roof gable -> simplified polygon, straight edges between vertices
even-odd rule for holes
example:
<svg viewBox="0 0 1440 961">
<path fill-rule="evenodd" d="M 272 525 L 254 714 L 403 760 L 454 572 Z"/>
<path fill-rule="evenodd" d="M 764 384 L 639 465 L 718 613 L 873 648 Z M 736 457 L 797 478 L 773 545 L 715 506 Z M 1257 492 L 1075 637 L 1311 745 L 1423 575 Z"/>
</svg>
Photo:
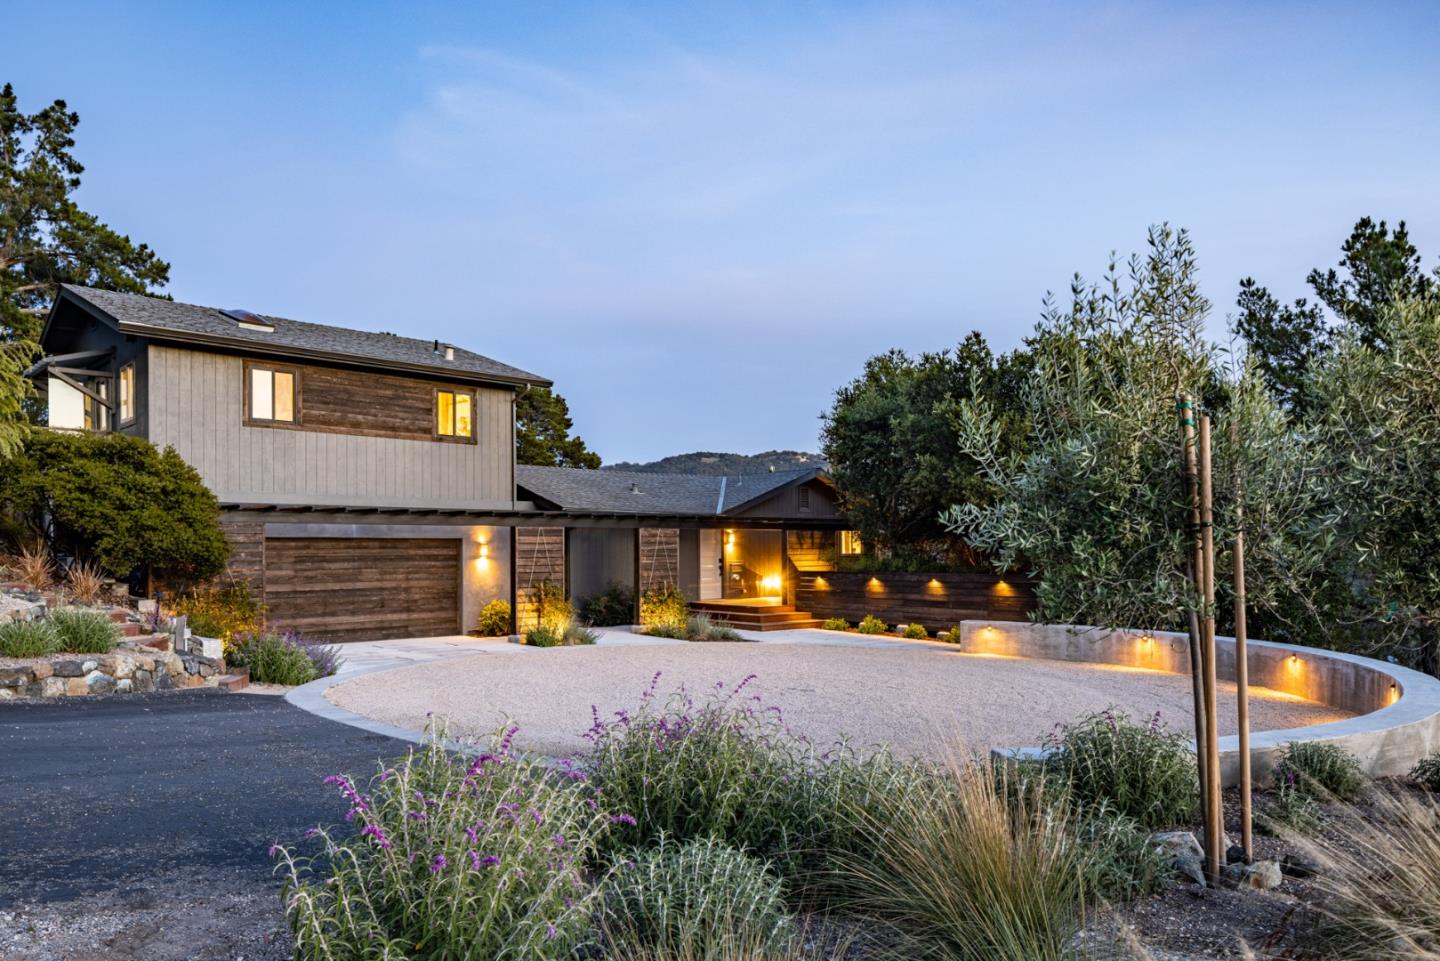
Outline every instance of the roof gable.
<svg viewBox="0 0 1440 961">
<path fill-rule="evenodd" d="M 519 385 L 549 386 L 549 380 L 457 346 L 451 358 L 437 342 L 385 333 L 362 331 L 265 315 L 254 315 L 274 329 L 267 330 L 256 324 L 243 325 L 220 309 L 181 303 L 148 296 L 116 292 L 63 284 L 51 319 L 66 300 L 128 333 L 155 338 L 207 344 L 257 353 L 341 362 L 390 370 L 408 370 L 455 379 L 489 381 Z"/>
<path fill-rule="evenodd" d="M 663 515 L 727 516 L 761 502 L 784 488 L 824 476 L 815 468 L 751 475 L 697 475 L 549 467 L 519 465 L 515 468 L 517 485 L 535 497 L 563 511 Z"/>
</svg>

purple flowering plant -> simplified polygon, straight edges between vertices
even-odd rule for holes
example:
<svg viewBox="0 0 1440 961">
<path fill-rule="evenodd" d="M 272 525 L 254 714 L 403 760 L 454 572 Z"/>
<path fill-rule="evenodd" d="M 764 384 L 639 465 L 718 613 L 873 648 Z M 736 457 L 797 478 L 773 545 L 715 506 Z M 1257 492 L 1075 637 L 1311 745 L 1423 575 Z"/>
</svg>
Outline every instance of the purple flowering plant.
<svg viewBox="0 0 1440 961">
<path fill-rule="evenodd" d="M 596 894 L 592 878 L 600 838 L 612 829 L 612 819 L 598 802 L 594 785 L 577 766 L 513 753 L 514 727 L 506 727 L 479 750 L 456 750 L 441 728 L 433 724 L 428 740 L 402 760 L 386 767 L 363 787 L 341 774 L 325 779 L 345 804 L 350 828 L 314 829 L 307 843 L 274 850 L 297 958 L 366 957 L 486 959 L 568 956 L 593 938 L 592 916 Z M 395 945 L 393 954 L 377 947 Z"/>
</svg>

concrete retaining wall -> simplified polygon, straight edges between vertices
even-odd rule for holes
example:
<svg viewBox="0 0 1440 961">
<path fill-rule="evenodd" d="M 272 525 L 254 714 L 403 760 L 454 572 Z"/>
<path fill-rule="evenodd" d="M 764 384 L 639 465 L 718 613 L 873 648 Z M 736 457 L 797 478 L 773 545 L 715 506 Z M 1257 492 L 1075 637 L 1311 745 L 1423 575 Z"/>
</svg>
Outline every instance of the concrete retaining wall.
<svg viewBox="0 0 1440 961">
<path fill-rule="evenodd" d="M 1300 728 L 1254 733 L 1251 738 L 1252 767 L 1257 783 L 1269 773 L 1283 745 L 1299 740 L 1332 742 L 1357 756 L 1364 771 L 1375 777 L 1403 775 L 1421 758 L 1440 751 L 1440 679 L 1371 658 L 1318 649 L 1253 640 L 1246 644 L 1250 683 L 1301 697 L 1359 715 L 1347 720 Z M 961 622 L 961 644 L 965 652 L 1115 665 L 1190 674 L 1188 636 L 1179 633 L 1114 630 L 1080 626 L 971 620 Z M 1230 736 L 1220 740 L 1222 775 L 1227 786 L 1238 782 L 1239 762 L 1238 737 Z M 1234 638 L 1217 636 L 1217 674 L 1222 681 L 1235 679 L 1236 654 Z M 1010 753 L 1022 757 L 1035 755 L 1039 749 L 1022 748 Z"/>
</svg>

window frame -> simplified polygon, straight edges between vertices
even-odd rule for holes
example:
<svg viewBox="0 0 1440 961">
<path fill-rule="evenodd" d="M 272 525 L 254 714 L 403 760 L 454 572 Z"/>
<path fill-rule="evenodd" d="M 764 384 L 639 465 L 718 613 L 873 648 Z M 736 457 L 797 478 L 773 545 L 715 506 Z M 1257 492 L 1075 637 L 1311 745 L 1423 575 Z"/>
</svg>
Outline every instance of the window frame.
<svg viewBox="0 0 1440 961">
<path fill-rule="evenodd" d="M 289 365 L 247 360 L 243 366 L 243 376 L 242 423 L 246 426 L 285 429 L 299 429 L 303 424 L 302 411 L 303 381 L 299 367 Z M 252 413 L 252 396 L 253 374 L 257 370 L 271 373 L 272 400 L 272 415 L 274 396 L 273 391 L 274 373 L 288 373 L 292 379 L 292 420 L 254 417 Z"/>
<path fill-rule="evenodd" d="M 432 392 L 432 437 L 437 442 L 474 445 L 478 443 L 476 425 L 477 393 L 474 389 L 448 386 L 435 386 Z M 454 399 L 463 396 L 468 399 L 470 407 L 469 435 L 443 434 L 440 430 L 440 397 L 442 393 L 451 395 Z"/>
<path fill-rule="evenodd" d="M 864 545 L 857 531 L 851 530 L 840 530 L 837 536 L 837 553 L 841 556 L 861 556 L 864 552 Z"/>
<path fill-rule="evenodd" d="M 137 377 L 135 361 L 132 361 L 121 366 L 116 378 L 117 390 L 117 425 L 122 428 L 133 425 L 136 420 L 137 405 L 136 400 Z M 127 372 L 128 376 L 128 391 L 127 388 Z"/>
</svg>

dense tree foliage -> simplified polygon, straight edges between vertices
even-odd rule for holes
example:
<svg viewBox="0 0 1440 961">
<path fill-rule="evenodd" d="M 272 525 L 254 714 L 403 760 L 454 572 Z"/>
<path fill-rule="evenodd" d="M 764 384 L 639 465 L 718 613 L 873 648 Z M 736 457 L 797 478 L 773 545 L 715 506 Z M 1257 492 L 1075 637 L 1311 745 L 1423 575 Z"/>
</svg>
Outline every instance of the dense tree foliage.
<svg viewBox="0 0 1440 961">
<path fill-rule="evenodd" d="M 14 451 L 26 434 L 26 400 L 30 392 L 20 373 L 36 358 L 42 321 L 61 282 L 148 294 L 167 283 L 169 266 L 144 244 L 136 244 L 79 207 L 72 198 L 84 169 L 71 153 L 79 117 L 61 99 L 33 114 L 22 113 L 11 84 L 0 89 L 0 458 Z"/>
<path fill-rule="evenodd" d="M 1325 490 L 1330 498 L 1329 524 L 1336 532 L 1340 548 L 1336 556 L 1341 577 L 1354 593 L 1358 617 L 1372 646 L 1402 655 L 1433 673 L 1440 672 L 1440 457 L 1440 304 L 1432 297 L 1408 297 L 1383 308 L 1374 317 L 1354 321 L 1342 328 L 1334 348 L 1315 368 L 1312 381 L 1316 438 L 1325 449 L 1330 468 Z"/>
<path fill-rule="evenodd" d="M 978 332 L 970 334 L 953 350 L 910 356 L 898 349 L 869 359 L 860 377 L 838 390 L 831 408 L 823 417 L 822 445 L 845 512 L 862 539 L 883 555 L 928 551 L 927 544 L 945 535 L 939 513 L 956 502 L 988 503 L 994 490 L 973 459 L 957 455 L 957 413 L 963 403 L 983 396 L 997 412 L 1005 443 L 1024 434 L 1016 421 L 1006 419 L 1019 414 L 1018 384 L 1023 380 L 1024 354 L 996 357 Z"/>
<path fill-rule="evenodd" d="M 172 448 L 160 451 L 146 441 L 122 435 L 89 435 L 36 431 L 29 436 L 21 452 L 5 462 L 0 474 L 0 506 L 13 526 L 44 538 L 57 556 L 94 561 L 112 575 L 125 576 L 141 566 L 170 581 L 202 582 L 223 572 L 230 549 L 219 526 L 219 503 L 197 474 Z"/>
<path fill-rule="evenodd" d="M 1248 276 L 1240 282 L 1235 329 L 1273 390 L 1289 406 L 1300 411 L 1307 402 L 1302 390 L 1312 362 L 1330 349 L 1334 337 L 1343 329 L 1347 335 L 1371 346 L 1382 342 L 1382 318 L 1392 301 L 1432 297 L 1437 291 L 1436 281 L 1424 273 L 1421 256 L 1410 240 L 1404 220 L 1391 232 L 1383 219 L 1377 223 L 1367 216 L 1358 221 L 1341 248 L 1342 256 L 1336 268 L 1312 270 L 1306 278 L 1317 300 L 1297 299 L 1291 304 L 1281 304 L 1267 289 Z"/>
<path fill-rule="evenodd" d="M 596 469 L 602 464 L 599 455 L 587 448 L 582 438 L 572 434 L 573 424 L 567 403 L 561 395 L 547 389 L 532 388 L 518 392 L 515 408 L 516 454 L 519 464 Z"/>
</svg>

